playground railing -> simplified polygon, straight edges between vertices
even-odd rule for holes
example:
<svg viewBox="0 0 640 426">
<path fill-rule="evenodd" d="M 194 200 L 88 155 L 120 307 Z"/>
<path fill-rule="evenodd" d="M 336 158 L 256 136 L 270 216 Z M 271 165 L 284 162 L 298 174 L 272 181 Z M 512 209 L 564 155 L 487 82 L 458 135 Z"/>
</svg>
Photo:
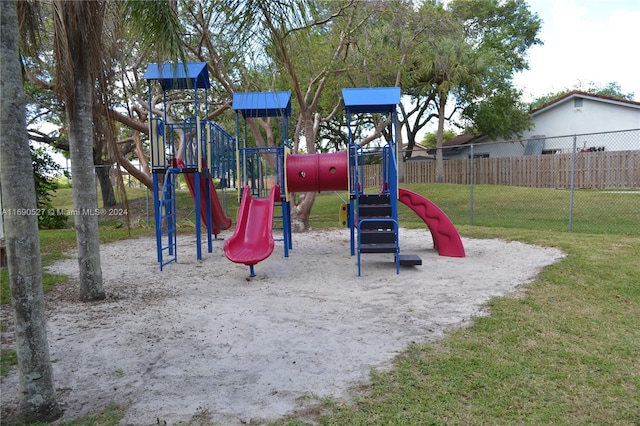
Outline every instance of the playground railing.
<svg viewBox="0 0 640 426">
<path fill-rule="evenodd" d="M 240 173 L 241 173 L 240 182 L 242 182 L 242 187 L 247 186 L 251 187 L 251 195 L 259 197 L 266 197 L 271 187 L 275 185 L 279 185 L 284 189 L 284 147 L 280 146 L 270 147 L 253 147 L 241 148 L 239 152 L 241 164 Z"/>
<path fill-rule="evenodd" d="M 184 162 L 186 168 L 199 168 L 201 165 L 201 158 L 206 154 L 203 148 L 206 148 L 200 142 L 203 138 L 202 128 L 198 126 L 199 120 L 197 117 L 189 117 L 183 121 L 164 124 L 163 134 L 156 136 L 162 139 L 157 141 L 157 160 L 162 161 L 160 157 L 160 152 L 164 152 L 166 157 L 174 157 L 178 156 L 180 145 L 182 142 L 182 155 L 180 155 Z M 155 118 L 154 121 L 162 123 L 162 120 Z M 156 163 L 154 159 L 154 165 L 163 163 Z M 165 160 L 165 167 L 167 165 Z"/>
<path fill-rule="evenodd" d="M 351 144 L 349 148 L 349 164 L 350 174 L 349 178 L 350 186 L 349 190 L 352 196 L 362 194 L 365 188 L 364 175 L 364 156 L 363 147 L 358 144 Z"/>
<path fill-rule="evenodd" d="M 220 179 L 220 187 L 225 188 L 236 187 L 237 174 L 236 171 L 236 160 L 235 139 L 220 126 L 216 123 L 211 121 L 206 121 L 208 149 L 207 150 L 208 159 L 207 163 L 213 178 Z"/>
</svg>

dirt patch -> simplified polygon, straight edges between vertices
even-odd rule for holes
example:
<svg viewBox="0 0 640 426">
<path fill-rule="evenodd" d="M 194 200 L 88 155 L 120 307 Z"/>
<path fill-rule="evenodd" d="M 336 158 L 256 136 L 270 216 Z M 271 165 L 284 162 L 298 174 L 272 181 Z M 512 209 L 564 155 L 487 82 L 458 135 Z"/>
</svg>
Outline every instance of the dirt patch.
<svg viewBox="0 0 640 426">
<path fill-rule="evenodd" d="M 362 255 L 362 277 L 357 277 L 357 257 L 350 255 L 349 230 L 324 230 L 294 235 L 289 258 L 284 258 L 281 241 L 271 257 L 255 266 L 256 277 L 250 279 L 248 267 L 229 262 L 222 253 L 224 232 L 214 243 L 213 253 L 204 252 L 202 261 L 195 260 L 195 235 L 179 236 L 178 261 L 161 271 L 156 261 L 155 239 L 147 238 L 123 241 L 101 246 L 103 276 L 109 297 L 100 303 L 79 303 L 76 283 L 72 280 L 47 295 L 48 329 L 57 392 L 67 420 L 95 413 L 114 403 L 126 408 L 123 424 L 148 424 L 198 421 L 229 425 L 263 422 L 308 406 L 324 397 L 345 398 L 349 388 L 367 381 L 370 370 L 388 368 L 396 355 L 410 344 L 441 338 L 447 329 L 468 324 L 475 317 L 486 314 L 485 304 L 491 297 L 503 295 L 534 278 L 542 268 L 564 257 L 559 250 L 506 241 L 464 239 L 467 258 L 448 258 L 436 255 L 428 230 L 400 230 L 401 252 L 420 255 L 423 266 L 403 267 L 396 276 L 392 255 Z M 17 375 L 14 370 L 1 382 L 3 413 L 17 402 Z M 50 266 L 50 272 L 77 276 L 77 260 L 69 259 Z M 8 306 L 3 308 L 3 318 L 7 318 Z"/>
</svg>

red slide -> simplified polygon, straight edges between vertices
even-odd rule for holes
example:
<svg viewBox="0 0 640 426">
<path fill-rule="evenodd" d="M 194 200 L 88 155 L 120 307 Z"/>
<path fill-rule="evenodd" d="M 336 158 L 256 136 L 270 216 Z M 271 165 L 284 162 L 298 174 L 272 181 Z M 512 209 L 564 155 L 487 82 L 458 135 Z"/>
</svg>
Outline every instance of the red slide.
<svg viewBox="0 0 640 426">
<path fill-rule="evenodd" d="M 274 206 L 280 194 L 280 189 L 277 185 L 272 187 L 269 198 L 254 198 L 248 186 L 244 188 L 236 225 L 233 235 L 224 242 L 224 252 L 227 258 L 233 262 L 244 264 L 251 267 L 270 256 L 274 248 L 272 229 Z"/>
<path fill-rule="evenodd" d="M 205 224 L 208 222 L 206 201 L 207 191 L 209 191 L 211 212 L 212 219 L 211 230 L 212 234 L 216 235 L 230 227 L 232 222 L 230 218 L 226 217 L 221 205 L 212 179 L 207 179 L 201 173 L 200 178 L 200 198 L 201 202 L 200 209 L 201 218 Z M 184 173 L 186 182 L 193 199 L 195 200 L 195 177 L 193 173 Z M 184 167 L 184 163 L 182 159 L 174 159 L 174 166 L 179 168 Z"/>
<path fill-rule="evenodd" d="M 465 251 L 460 237 L 455 227 L 447 215 L 435 204 L 428 199 L 417 193 L 403 188 L 399 188 L 399 200 L 410 208 L 425 222 L 431 233 L 435 248 L 441 256 L 454 257 L 465 257 Z"/>
</svg>

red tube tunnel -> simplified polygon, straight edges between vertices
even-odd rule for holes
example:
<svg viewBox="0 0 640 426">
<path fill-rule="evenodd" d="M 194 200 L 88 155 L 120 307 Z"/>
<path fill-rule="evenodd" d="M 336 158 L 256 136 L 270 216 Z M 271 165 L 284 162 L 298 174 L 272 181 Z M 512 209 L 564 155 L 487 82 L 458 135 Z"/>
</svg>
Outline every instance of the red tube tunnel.
<svg viewBox="0 0 640 426">
<path fill-rule="evenodd" d="M 348 153 L 345 151 L 336 153 L 296 154 L 291 154 L 286 156 L 285 163 L 285 168 L 287 187 L 288 192 L 312 192 L 335 191 L 343 191 L 349 189 L 349 180 Z"/>
</svg>

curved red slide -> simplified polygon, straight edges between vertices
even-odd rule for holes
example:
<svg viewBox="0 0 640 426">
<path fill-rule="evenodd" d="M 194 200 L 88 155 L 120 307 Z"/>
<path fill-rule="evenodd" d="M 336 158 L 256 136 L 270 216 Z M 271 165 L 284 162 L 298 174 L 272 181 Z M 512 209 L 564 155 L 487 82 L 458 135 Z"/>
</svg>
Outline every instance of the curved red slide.
<svg viewBox="0 0 640 426">
<path fill-rule="evenodd" d="M 244 264 L 251 267 L 270 256 L 274 248 L 272 229 L 274 206 L 280 194 L 279 185 L 271 187 L 270 197 L 266 198 L 254 198 L 248 186 L 244 188 L 235 229 L 233 235 L 224 242 L 224 252 L 226 257 L 233 262 Z"/>
<path fill-rule="evenodd" d="M 215 235 L 219 234 L 222 230 L 226 230 L 231 226 L 232 220 L 226 216 L 223 210 L 218 197 L 214 182 L 210 179 L 205 178 L 204 174 L 200 174 L 200 200 L 206 202 L 201 202 L 200 209 L 201 218 L 205 224 L 208 222 L 206 201 L 207 191 L 209 191 L 212 222 L 211 225 L 211 233 Z M 195 201 L 195 177 L 193 173 L 183 173 L 192 197 Z M 184 167 L 184 161 L 181 159 L 174 159 L 174 166 L 180 168 Z"/>
<path fill-rule="evenodd" d="M 403 203 L 413 210 L 425 223 L 431 232 L 435 248 L 441 256 L 454 257 L 465 257 L 465 251 L 460 237 L 455 227 L 449 218 L 438 206 L 422 195 L 406 189 L 399 188 L 399 201 Z"/>
</svg>

